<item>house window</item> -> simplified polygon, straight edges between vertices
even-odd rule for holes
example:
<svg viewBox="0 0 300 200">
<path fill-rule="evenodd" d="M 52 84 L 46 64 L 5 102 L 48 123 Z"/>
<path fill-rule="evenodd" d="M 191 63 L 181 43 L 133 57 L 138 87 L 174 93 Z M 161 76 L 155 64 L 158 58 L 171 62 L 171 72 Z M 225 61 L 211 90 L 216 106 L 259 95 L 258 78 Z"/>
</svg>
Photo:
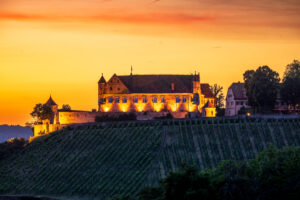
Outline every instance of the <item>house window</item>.
<svg viewBox="0 0 300 200">
<path fill-rule="evenodd" d="M 123 97 L 123 103 L 127 103 L 127 98 L 125 97 Z"/>
<path fill-rule="evenodd" d="M 109 103 L 112 103 L 113 102 L 113 98 L 111 97 L 108 98 Z"/>
<path fill-rule="evenodd" d="M 180 101 L 180 97 L 177 96 L 176 99 L 176 103 L 179 103 Z"/>
<path fill-rule="evenodd" d="M 184 98 L 182 99 L 183 103 L 186 103 L 186 97 L 182 97 Z"/>
<path fill-rule="evenodd" d="M 231 105 L 234 105 L 234 102 L 231 102 Z"/>
<path fill-rule="evenodd" d="M 153 103 L 157 103 L 157 97 L 153 97 Z"/>
<path fill-rule="evenodd" d="M 115 100 L 116 103 L 119 103 L 120 100 L 119 97 L 116 97 Z"/>
<path fill-rule="evenodd" d="M 138 97 L 134 97 L 134 103 L 138 103 Z"/>
<path fill-rule="evenodd" d="M 161 103 L 165 103 L 165 97 L 161 97 Z"/>
<path fill-rule="evenodd" d="M 146 103 L 147 101 L 147 97 L 145 95 L 143 98 L 143 103 Z"/>
</svg>

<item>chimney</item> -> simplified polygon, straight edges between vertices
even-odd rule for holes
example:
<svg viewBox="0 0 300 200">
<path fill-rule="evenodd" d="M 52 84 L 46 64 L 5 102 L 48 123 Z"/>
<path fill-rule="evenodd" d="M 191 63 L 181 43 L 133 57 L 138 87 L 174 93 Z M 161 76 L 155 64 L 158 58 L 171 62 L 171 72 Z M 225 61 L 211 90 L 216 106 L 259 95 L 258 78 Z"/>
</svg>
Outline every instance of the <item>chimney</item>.
<svg viewBox="0 0 300 200">
<path fill-rule="evenodd" d="M 172 81 L 171 86 L 171 90 L 174 91 L 174 83 Z"/>
</svg>

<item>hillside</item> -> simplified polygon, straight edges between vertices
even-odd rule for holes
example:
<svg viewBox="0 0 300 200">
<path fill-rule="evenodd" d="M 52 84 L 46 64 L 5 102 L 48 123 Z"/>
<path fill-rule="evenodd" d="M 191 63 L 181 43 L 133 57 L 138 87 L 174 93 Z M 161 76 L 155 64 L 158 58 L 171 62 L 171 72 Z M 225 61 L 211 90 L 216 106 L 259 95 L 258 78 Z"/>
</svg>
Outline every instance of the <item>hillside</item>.
<svg viewBox="0 0 300 200">
<path fill-rule="evenodd" d="M 87 199 L 105 199 L 117 194 L 136 194 L 142 187 L 156 185 L 159 179 L 165 176 L 169 171 L 177 169 L 181 164 L 195 164 L 201 169 L 216 167 L 221 160 L 227 159 L 242 160 L 254 158 L 256 154 L 269 144 L 273 144 L 280 148 L 284 146 L 300 146 L 300 119 L 278 120 L 254 120 L 249 121 L 243 120 L 179 120 L 136 122 L 122 122 L 116 123 L 84 125 L 75 127 L 69 127 L 65 129 L 37 139 L 28 145 L 20 154 L 5 160 L 0 161 L 0 194 L 14 194 L 43 195 L 51 197 L 57 197 Z"/>
<path fill-rule="evenodd" d="M 33 133 L 31 129 L 32 128 L 20 126 L 18 125 L 14 126 L 6 125 L 0 125 L 0 143 L 4 142 L 9 139 L 14 138 L 20 137 L 23 138 L 27 139 L 31 136 L 33 136 Z"/>
</svg>

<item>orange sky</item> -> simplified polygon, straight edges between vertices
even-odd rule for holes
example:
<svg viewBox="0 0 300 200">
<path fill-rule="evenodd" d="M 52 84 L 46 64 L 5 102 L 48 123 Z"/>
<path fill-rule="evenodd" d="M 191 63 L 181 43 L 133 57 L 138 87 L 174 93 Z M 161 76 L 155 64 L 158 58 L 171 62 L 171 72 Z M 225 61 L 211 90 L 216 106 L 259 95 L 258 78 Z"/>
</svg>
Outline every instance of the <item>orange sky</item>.
<svg viewBox="0 0 300 200">
<path fill-rule="evenodd" d="M 183 74 L 190 74 L 196 70 L 200 72 L 202 82 L 215 83 L 221 84 L 224 88 L 224 93 L 233 81 L 242 81 L 242 74 L 247 69 L 253 69 L 261 65 L 268 65 L 282 75 L 286 65 L 294 59 L 300 59 L 300 4 L 298 0 L 263 0 L 257 1 L 231 0 L 96 0 L 0 0 L 0 124 L 23 124 L 31 119 L 29 114 L 36 103 L 44 103 L 51 93 L 55 101 L 60 105 L 68 103 L 74 109 L 90 110 L 97 107 L 97 82 L 103 72 L 107 80 L 113 73 L 122 74 L 129 74 L 131 64 L 136 74 L 160 73 Z"/>
</svg>

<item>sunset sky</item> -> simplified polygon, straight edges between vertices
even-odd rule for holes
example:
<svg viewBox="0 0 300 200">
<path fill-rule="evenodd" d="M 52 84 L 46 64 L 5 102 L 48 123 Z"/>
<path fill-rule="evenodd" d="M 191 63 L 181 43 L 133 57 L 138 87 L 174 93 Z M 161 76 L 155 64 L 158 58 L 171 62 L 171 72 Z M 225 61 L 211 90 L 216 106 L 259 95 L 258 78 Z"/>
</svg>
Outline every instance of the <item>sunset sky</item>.
<svg viewBox="0 0 300 200">
<path fill-rule="evenodd" d="M 195 71 L 200 72 L 202 82 L 222 84 L 225 93 L 232 82 L 243 81 L 242 73 L 248 69 L 254 69 L 261 65 L 268 65 L 282 75 L 286 65 L 296 59 L 300 59 L 300 0 L 160 0 L 4 0 L 0 0 L 0 124 L 23 124 L 31 119 L 29 114 L 36 103 L 45 103 L 50 94 L 58 105 L 70 104 L 72 109 L 83 110 L 90 110 L 97 107 L 97 84 L 102 72 L 107 80 L 115 73 L 122 75 L 128 75 L 132 64 L 134 74 L 189 74 Z"/>
</svg>

